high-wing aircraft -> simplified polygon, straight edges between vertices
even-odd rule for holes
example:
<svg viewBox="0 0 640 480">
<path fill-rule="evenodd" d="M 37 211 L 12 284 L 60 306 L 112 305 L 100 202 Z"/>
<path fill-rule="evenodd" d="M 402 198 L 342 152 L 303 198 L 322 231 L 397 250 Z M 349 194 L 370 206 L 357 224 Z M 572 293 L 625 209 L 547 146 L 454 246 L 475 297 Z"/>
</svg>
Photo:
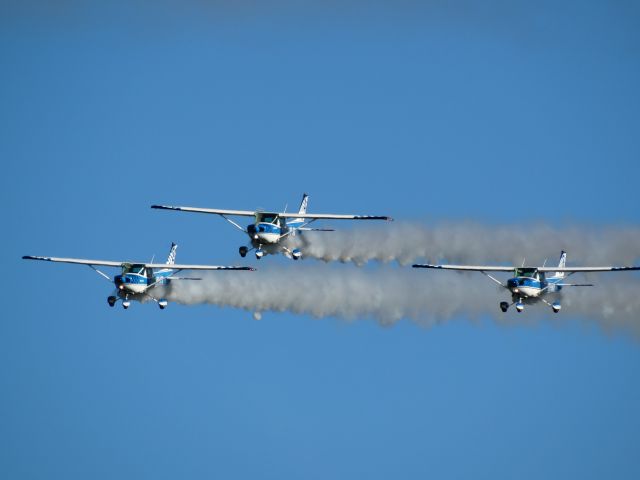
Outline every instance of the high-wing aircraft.
<svg viewBox="0 0 640 480">
<path fill-rule="evenodd" d="M 297 248 L 292 248 L 286 244 L 286 238 L 295 236 L 297 232 L 310 231 L 332 231 L 332 229 L 315 229 L 307 226 L 319 219 L 348 220 L 393 220 L 387 216 L 379 216 L 328 214 L 306 214 L 309 198 L 308 194 L 304 194 L 298 213 L 255 211 L 227 210 L 176 206 L 154 205 L 150 208 L 172 210 L 219 215 L 235 227 L 248 235 L 250 239 L 250 247 L 242 245 L 239 249 L 240 257 L 245 257 L 248 252 L 255 249 L 256 258 L 261 259 L 265 253 L 272 254 L 283 253 L 288 257 L 296 260 L 302 257 L 302 252 Z M 229 218 L 229 216 L 237 216 L 254 217 L 254 223 L 250 224 L 245 228 Z"/>
<path fill-rule="evenodd" d="M 509 291 L 512 297 L 512 302 L 501 301 L 499 305 L 502 312 L 506 312 L 510 305 L 515 305 L 517 312 L 523 312 L 525 304 L 532 304 L 540 301 L 550 306 L 555 314 L 561 310 L 561 304 L 559 300 L 561 288 L 572 286 L 594 286 L 590 284 L 573 284 L 564 282 L 567 277 L 579 272 L 614 272 L 640 270 L 639 266 L 627 267 L 580 267 L 566 268 L 566 252 L 562 250 L 558 267 L 543 267 L 485 266 L 413 264 L 413 268 L 423 268 L 465 271 L 479 271 L 493 281 Z M 514 275 L 504 284 L 488 272 L 510 272 Z M 543 297 L 554 296 L 553 304 Z"/>
<path fill-rule="evenodd" d="M 177 245 L 173 243 L 166 263 L 162 264 L 138 262 L 108 261 L 84 259 L 32 256 L 23 256 L 24 259 L 87 265 L 108 281 L 115 285 L 115 291 L 107 299 L 109 306 L 113 307 L 118 300 L 122 300 L 123 309 L 129 308 L 131 300 L 142 301 L 149 299 L 155 301 L 161 309 L 167 308 L 168 302 L 163 296 L 173 280 L 202 280 L 198 278 L 176 276 L 181 270 L 255 270 L 250 267 L 200 265 L 187 265 L 175 264 L 175 260 Z M 99 266 L 121 268 L 121 273 L 112 279 L 96 267 Z M 155 296 L 156 291 L 161 296 Z"/>
</svg>

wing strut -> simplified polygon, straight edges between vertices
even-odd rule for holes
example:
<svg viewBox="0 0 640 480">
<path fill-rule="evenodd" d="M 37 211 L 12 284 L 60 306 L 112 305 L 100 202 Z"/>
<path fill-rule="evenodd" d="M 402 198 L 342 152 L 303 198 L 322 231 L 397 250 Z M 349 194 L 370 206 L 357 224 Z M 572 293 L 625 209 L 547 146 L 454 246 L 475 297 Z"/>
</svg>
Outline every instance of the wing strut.
<svg viewBox="0 0 640 480">
<path fill-rule="evenodd" d="M 484 271 L 480 270 L 481 273 L 486 276 L 493 281 L 502 287 L 506 289 L 508 289 L 508 287 L 491 275 L 487 273 Z"/>
<path fill-rule="evenodd" d="M 113 283 L 112 278 L 107 275 L 101 271 L 99 270 L 94 266 L 90 264 L 88 266 L 95 271 L 104 278 L 111 283 Z"/>
<path fill-rule="evenodd" d="M 223 214 L 218 214 L 228 222 L 240 230 L 245 233 L 249 233 L 246 230 L 237 223 L 229 218 Z"/>
</svg>

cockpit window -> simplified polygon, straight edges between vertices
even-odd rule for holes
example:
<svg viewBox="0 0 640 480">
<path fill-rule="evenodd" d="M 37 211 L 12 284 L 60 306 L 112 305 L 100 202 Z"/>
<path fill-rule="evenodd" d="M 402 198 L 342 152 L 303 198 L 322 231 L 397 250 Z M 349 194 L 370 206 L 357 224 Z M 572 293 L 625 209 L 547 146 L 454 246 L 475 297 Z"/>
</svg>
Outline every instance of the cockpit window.
<svg viewBox="0 0 640 480">
<path fill-rule="evenodd" d="M 273 214 L 261 214 L 258 219 L 259 222 L 273 223 L 277 220 L 277 215 Z"/>
<path fill-rule="evenodd" d="M 515 276 L 517 277 L 521 277 L 536 278 L 537 276 L 537 269 L 531 268 L 517 268 L 515 272 Z"/>
<path fill-rule="evenodd" d="M 128 265 L 123 268 L 123 273 L 142 274 L 144 274 L 144 265 Z"/>
</svg>

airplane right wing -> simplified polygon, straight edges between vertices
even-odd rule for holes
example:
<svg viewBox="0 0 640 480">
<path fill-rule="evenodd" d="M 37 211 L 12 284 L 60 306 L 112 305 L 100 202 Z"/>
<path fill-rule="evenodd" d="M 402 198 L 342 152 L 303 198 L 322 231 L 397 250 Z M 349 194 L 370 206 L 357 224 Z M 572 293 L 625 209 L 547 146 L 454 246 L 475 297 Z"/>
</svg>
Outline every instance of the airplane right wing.
<svg viewBox="0 0 640 480">
<path fill-rule="evenodd" d="M 156 209 L 170 210 L 191 212 L 198 213 L 215 214 L 219 215 L 242 216 L 253 217 L 257 213 L 254 211 L 230 210 L 217 209 L 203 208 L 192 207 L 178 206 L 156 205 L 152 205 L 151 208 Z"/>
<path fill-rule="evenodd" d="M 97 260 L 85 259 L 67 258 L 55 257 L 33 256 L 22 256 L 23 259 L 65 263 L 78 264 L 88 265 L 93 266 L 100 266 L 119 267 L 128 262 L 111 261 Z M 164 265 L 165 269 L 167 266 L 165 263 Z"/>
<path fill-rule="evenodd" d="M 446 270 L 471 271 L 488 271 L 509 272 L 513 272 L 516 267 L 510 266 L 484 266 L 462 265 L 443 265 L 421 264 L 415 264 L 411 267 L 416 268 L 443 269 Z"/>
</svg>

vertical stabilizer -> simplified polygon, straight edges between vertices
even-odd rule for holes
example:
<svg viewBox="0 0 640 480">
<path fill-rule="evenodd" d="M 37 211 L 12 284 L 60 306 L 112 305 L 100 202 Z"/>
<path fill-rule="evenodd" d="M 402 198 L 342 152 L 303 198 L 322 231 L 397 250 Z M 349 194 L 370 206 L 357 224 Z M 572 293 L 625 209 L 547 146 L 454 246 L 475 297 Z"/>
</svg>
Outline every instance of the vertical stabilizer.
<svg viewBox="0 0 640 480">
<path fill-rule="evenodd" d="M 166 262 L 167 265 L 173 265 L 175 262 L 177 246 L 178 245 L 172 242 L 171 248 Z"/>
<path fill-rule="evenodd" d="M 567 253 L 563 250 L 561 253 L 560 259 L 559 261 L 558 268 L 565 268 L 566 264 Z M 555 276 L 558 277 L 562 278 L 565 276 L 565 272 L 555 272 Z"/>
<path fill-rule="evenodd" d="M 304 193 L 303 196 L 299 210 L 298 214 L 306 214 L 307 210 L 308 202 L 309 198 L 308 194 Z"/>
<path fill-rule="evenodd" d="M 306 214 L 309 199 L 309 195 L 305 193 L 304 192 L 302 199 L 298 213 L 301 214 Z M 305 223 L 305 219 L 301 218 L 294 218 L 296 219 L 292 219 L 289 223 Z"/>
</svg>

